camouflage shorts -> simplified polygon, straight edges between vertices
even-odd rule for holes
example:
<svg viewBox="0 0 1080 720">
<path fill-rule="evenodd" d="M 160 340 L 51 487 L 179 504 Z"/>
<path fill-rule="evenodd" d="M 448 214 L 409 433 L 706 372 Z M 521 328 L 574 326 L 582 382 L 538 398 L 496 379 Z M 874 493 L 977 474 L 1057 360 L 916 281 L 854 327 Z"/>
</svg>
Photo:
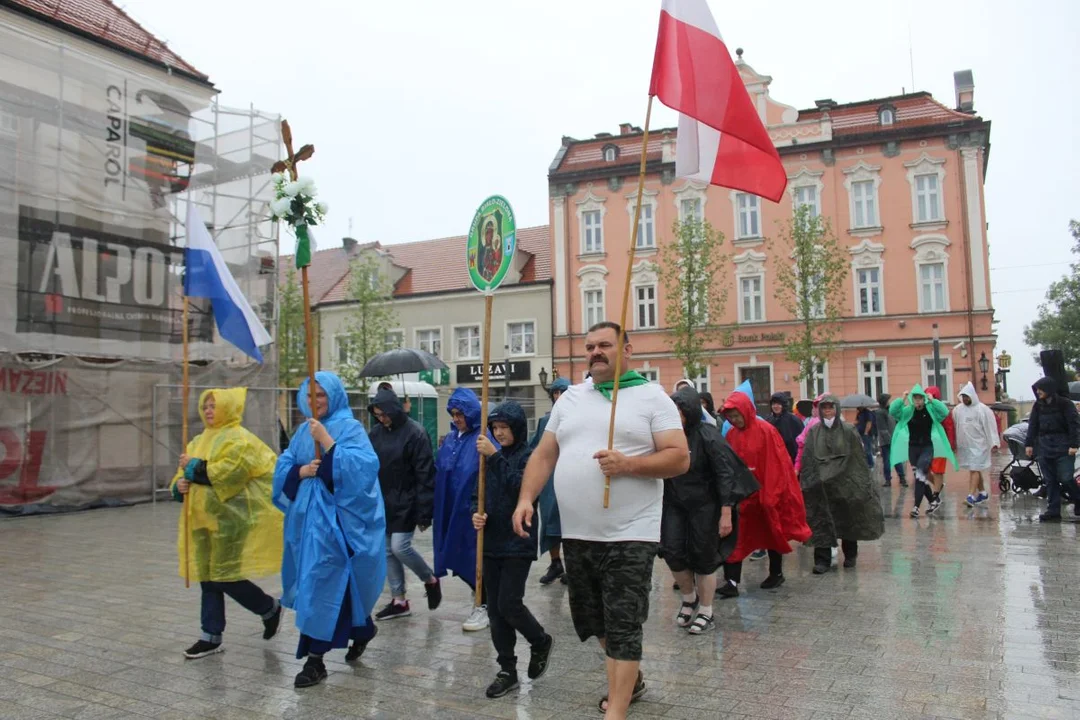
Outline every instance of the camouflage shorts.
<svg viewBox="0 0 1080 720">
<path fill-rule="evenodd" d="M 658 549 L 658 543 L 629 541 L 625 542 L 600 542 L 564 539 L 562 543 L 569 595 L 570 612 L 577 633 L 582 642 L 593 636 L 605 640 L 607 656 L 616 660 L 639 661 L 642 654 L 643 625 L 648 616 L 652 572 Z"/>
</svg>

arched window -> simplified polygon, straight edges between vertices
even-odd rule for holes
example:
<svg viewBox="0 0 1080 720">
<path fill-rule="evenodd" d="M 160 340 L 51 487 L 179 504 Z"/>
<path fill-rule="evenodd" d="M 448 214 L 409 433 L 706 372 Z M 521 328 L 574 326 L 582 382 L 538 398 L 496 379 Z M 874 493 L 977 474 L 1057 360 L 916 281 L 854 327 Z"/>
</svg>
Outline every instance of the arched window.
<svg viewBox="0 0 1080 720">
<path fill-rule="evenodd" d="M 606 145 L 603 150 L 603 157 L 604 161 L 609 162 L 613 162 L 617 159 L 618 153 L 618 148 L 613 145 Z"/>
<path fill-rule="evenodd" d="M 882 126 L 889 126 L 894 124 L 895 120 L 895 109 L 891 107 L 884 107 L 879 110 L 879 121 Z"/>
</svg>

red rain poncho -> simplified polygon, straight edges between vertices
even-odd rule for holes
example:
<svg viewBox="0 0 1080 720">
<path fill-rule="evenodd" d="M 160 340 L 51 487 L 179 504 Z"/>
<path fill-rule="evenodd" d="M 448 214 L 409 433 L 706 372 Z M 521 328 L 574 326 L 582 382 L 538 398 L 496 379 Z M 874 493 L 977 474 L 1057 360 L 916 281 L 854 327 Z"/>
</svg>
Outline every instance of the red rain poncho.
<svg viewBox="0 0 1080 720">
<path fill-rule="evenodd" d="M 761 486 L 761 490 L 740 504 L 740 521 L 736 548 L 728 558 L 727 562 L 739 562 L 756 549 L 774 550 L 785 554 L 791 552 L 790 541 L 806 542 L 811 537 L 811 530 L 807 524 L 802 492 L 789 455 L 777 430 L 768 423 L 758 418 L 752 400 L 742 393 L 730 394 L 723 407 L 724 412 L 734 409 L 741 413 L 746 425 L 742 430 L 733 426 L 727 436 L 728 443 L 751 470 Z"/>
</svg>

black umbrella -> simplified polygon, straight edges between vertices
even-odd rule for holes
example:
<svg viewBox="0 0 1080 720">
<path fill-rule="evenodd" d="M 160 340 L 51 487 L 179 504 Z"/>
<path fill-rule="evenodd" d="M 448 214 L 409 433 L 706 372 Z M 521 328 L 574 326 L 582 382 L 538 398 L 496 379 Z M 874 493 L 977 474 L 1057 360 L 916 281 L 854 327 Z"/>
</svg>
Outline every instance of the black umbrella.
<svg viewBox="0 0 1080 720">
<path fill-rule="evenodd" d="M 1002 402 L 995 402 L 989 405 L 991 410 L 1001 412 L 1011 412 L 1017 410 L 1014 406 L 1010 404 Z"/>
<path fill-rule="evenodd" d="M 410 348 L 398 348 L 381 353 L 372 358 L 359 373 L 359 377 L 383 377 L 427 370 L 448 369 L 447 365 L 436 356 L 422 350 Z"/>
<path fill-rule="evenodd" d="M 846 396 L 841 400 L 841 408 L 873 408 L 878 406 L 877 401 L 865 394 L 859 393 Z"/>
</svg>

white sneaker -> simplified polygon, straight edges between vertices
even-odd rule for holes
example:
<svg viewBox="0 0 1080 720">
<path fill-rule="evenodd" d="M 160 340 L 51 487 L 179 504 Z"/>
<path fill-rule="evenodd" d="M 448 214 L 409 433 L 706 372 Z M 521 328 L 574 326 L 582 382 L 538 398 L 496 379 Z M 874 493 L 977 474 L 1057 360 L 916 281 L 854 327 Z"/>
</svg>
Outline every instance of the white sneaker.
<svg viewBox="0 0 1080 720">
<path fill-rule="evenodd" d="M 489 628 L 489 622 L 486 605 L 481 605 L 474 608 L 468 618 L 463 622 L 462 627 L 464 631 L 473 632 L 483 630 Z"/>
</svg>

